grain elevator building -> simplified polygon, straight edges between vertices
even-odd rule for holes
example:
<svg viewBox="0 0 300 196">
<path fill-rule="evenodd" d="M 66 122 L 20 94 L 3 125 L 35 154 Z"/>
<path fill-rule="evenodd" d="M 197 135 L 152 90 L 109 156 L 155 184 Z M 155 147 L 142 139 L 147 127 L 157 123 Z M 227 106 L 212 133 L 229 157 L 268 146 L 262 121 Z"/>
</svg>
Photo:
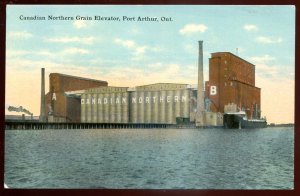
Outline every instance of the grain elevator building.
<svg viewBox="0 0 300 196">
<path fill-rule="evenodd" d="M 135 88 L 119 87 L 103 87 L 88 89 L 81 96 L 81 122 L 96 123 L 135 123 L 174 124 L 182 122 L 189 123 L 191 112 L 196 106 L 196 91 L 192 89 L 190 85 L 185 84 L 167 83 L 157 83 L 148 85 L 133 87 Z"/>
<path fill-rule="evenodd" d="M 105 81 L 91 79 L 74 76 L 64 74 L 56 73 L 51 73 L 49 76 L 49 91 L 46 95 L 46 117 L 48 120 L 48 122 L 80 122 L 81 111 L 80 100 L 77 96 L 73 96 L 66 93 L 72 91 L 82 90 L 94 87 L 107 86 L 108 83 Z"/>
<path fill-rule="evenodd" d="M 205 86 L 206 92 L 206 96 L 210 102 L 210 110 L 213 112 L 222 112 L 220 113 L 232 112 L 245 111 L 249 119 L 256 118 L 260 118 L 261 108 L 261 101 L 260 88 L 255 86 L 255 65 L 254 65 L 239 57 L 229 52 L 219 52 L 217 53 L 212 53 L 209 62 L 209 80 Z"/>
</svg>

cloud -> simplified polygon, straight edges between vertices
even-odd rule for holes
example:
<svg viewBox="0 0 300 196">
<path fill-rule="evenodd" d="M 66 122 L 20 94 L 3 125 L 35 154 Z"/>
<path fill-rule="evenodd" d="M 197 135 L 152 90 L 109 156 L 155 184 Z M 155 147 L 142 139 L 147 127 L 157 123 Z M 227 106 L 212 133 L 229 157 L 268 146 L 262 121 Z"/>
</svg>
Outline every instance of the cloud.
<svg viewBox="0 0 300 196">
<path fill-rule="evenodd" d="M 147 48 L 147 46 L 139 46 L 141 47 L 136 47 L 135 50 L 134 55 L 140 55 L 144 54 Z"/>
<path fill-rule="evenodd" d="M 158 62 L 156 63 L 148 64 L 147 67 L 148 67 L 153 70 L 153 69 L 157 69 L 162 67 L 164 65 L 162 63 Z"/>
<path fill-rule="evenodd" d="M 269 79 L 271 83 L 271 81 L 276 81 L 276 82 L 288 80 L 294 80 L 295 76 L 295 70 L 294 66 L 290 65 L 284 65 L 276 64 L 276 60 L 274 57 L 267 55 L 263 55 L 265 56 L 257 57 L 252 57 L 249 59 L 254 59 L 253 64 L 254 62 L 255 67 L 255 71 L 257 78 L 260 78 Z"/>
<path fill-rule="evenodd" d="M 256 40 L 258 43 L 267 44 L 279 43 L 282 42 L 282 38 L 278 37 L 279 38 L 271 37 L 260 36 L 256 38 Z"/>
<path fill-rule="evenodd" d="M 193 44 L 195 45 L 189 44 L 185 44 L 183 48 L 184 48 L 185 51 L 189 53 L 195 55 L 193 56 L 197 56 L 198 52 L 198 48 L 197 45 Z"/>
<path fill-rule="evenodd" d="M 255 68 L 256 68 L 256 75 L 267 78 L 276 78 L 280 77 L 279 72 L 280 74 L 280 71 L 278 67 L 274 66 L 272 66 L 264 64 L 257 64 Z"/>
<path fill-rule="evenodd" d="M 260 56 L 251 57 L 249 58 L 252 63 L 253 61 L 253 64 L 263 64 L 267 63 L 271 61 L 274 61 L 276 58 L 267 54 L 266 55 Z"/>
<path fill-rule="evenodd" d="M 179 31 L 180 34 L 185 35 L 201 32 L 202 33 L 206 31 L 208 27 L 206 25 L 202 24 L 188 24 L 186 25 L 181 29 Z"/>
<path fill-rule="evenodd" d="M 64 52 L 61 53 L 69 55 L 70 53 L 70 55 L 77 54 L 88 54 L 89 52 L 89 51 L 85 49 L 72 47 L 73 48 L 68 48 L 62 51 Z"/>
<path fill-rule="evenodd" d="M 295 104 L 294 106 L 295 83 L 295 79 L 294 70 L 293 66 L 289 65 L 276 65 L 276 58 L 267 54 L 266 55 L 250 57 L 250 61 L 256 65 L 255 67 L 256 77 L 255 82 L 257 87 L 261 88 L 261 100 L 262 116 L 266 116 L 268 123 L 294 123 L 294 112 Z"/>
<path fill-rule="evenodd" d="M 116 38 L 114 41 L 115 43 L 123 46 L 130 49 L 133 48 L 137 47 L 136 46 L 136 43 L 132 40 L 123 40 L 119 38 Z"/>
<path fill-rule="evenodd" d="M 9 32 L 8 35 L 10 37 L 16 39 L 28 39 L 34 36 L 33 35 L 33 34 L 30 33 L 26 31 L 11 31 L 13 32 Z"/>
<path fill-rule="evenodd" d="M 51 51 L 45 50 L 36 51 L 28 50 L 7 50 L 6 53 L 6 58 L 10 58 L 21 57 L 26 55 L 30 55 L 45 56 L 53 56 L 53 53 L 49 52 Z"/>
<path fill-rule="evenodd" d="M 132 53 L 133 57 L 132 56 L 131 60 L 136 61 L 141 60 L 146 58 L 145 55 L 146 52 L 148 51 L 156 53 L 164 51 L 164 48 L 160 46 L 154 46 L 142 45 L 138 44 L 133 40 L 128 40 L 119 38 L 115 38 L 114 41 L 115 44 L 122 46 L 128 49 L 133 52 Z"/>
<path fill-rule="evenodd" d="M 294 76 L 294 66 L 292 65 L 283 65 L 277 64 L 276 58 L 267 54 L 266 55 L 260 56 L 256 56 L 248 58 L 250 62 L 257 66 L 255 66 L 256 71 L 256 75 L 263 77 L 270 78 L 278 80 L 280 78 L 293 78 L 290 76 Z"/>
<path fill-rule="evenodd" d="M 258 29 L 259 28 L 255 25 L 251 24 L 246 24 L 242 27 L 247 31 L 257 31 Z"/>
<path fill-rule="evenodd" d="M 6 53 L 6 57 L 7 59 L 12 58 L 21 58 L 29 55 L 30 57 L 35 56 L 47 57 L 52 58 L 57 58 L 58 56 L 65 55 L 82 54 L 86 54 L 90 53 L 88 50 L 80 48 L 72 47 L 71 48 L 67 48 L 63 50 L 59 51 L 52 52 L 48 50 L 35 51 L 31 50 L 7 50 Z"/>
<path fill-rule="evenodd" d="M 143 66 L 130 64 L 129 66 L 117 67 L 112 67 L 98 68 L 102 71 L 100 79 L 108 81 L 110 86 L 126 86 L 131 87 L 156 83 L 173 83 L 192 84 L 196 84 L 198 75 L 197 72 L 197 65 L 189 64 L 168 63 L 158 62 L 147 64 Z M 208 81 L 208 71 L 204 69 L 204 79 Z M 129 74 L 123 74 L 125 73 L 131 73 Z"/>
<path fill-rule="evenodd" d="M 276 65 L 274 65 L 276 58 L 267 54 L 262 56 L 258 56 L 250 57 L 249 59 L 255 66 L 256 75 L 261 77 L 270 78 L 279 78 L 283 76 L 281 74 L 280 76 L 281 69 L 280 71 L 280 66 Z"/>
<path fill-rule="evenodd" d="M 110 85 L 121 86 L 127 86 L 131 87 L 156 83 L 174 83 L 175 80 L 177 84 L 178 83 L 187 83 L 191 82 L 195 83 L 196 81 L 197 74 L 192 71 L 194 70 L 182 70 L 182 67 L 186 67 L 176 63 L 166 63 L 158 62 L 154 63 L 148 64 L 142 67 L 140 66 L 128 66 L 108 68 L 104 71 L 102 75 L 102 79 L 108 80 Z M 189 74 L 190 77 L 186 77 L 186 74 Z M 131 73 L 129 74 L 123 74 L 125 73 Z"/>
<path fill-rule="evenodd" d="M 74 27 L 78 29 L 84 28 L 87 27 L 87 22 L 84 20 L 75 20 L 73 23 Z"/>
<path fill-rule="evenodd" d="M 80 37 L 75 36 L 71 37 L 61 37 L 47 38 L 46 40 L 47 42 L 62 43 L 75 43 L 88 44 L 92 44 L 94 42 L 95 38 L 91 36 L 87 37 Z"/>
<path fill-rule="evenodd" d="M 129 28 L 128 32 L 133 35 L 137 35 L 141 33 L 141 31 L 136 27 L 134 27 L 130 29 Z"/>
<path fill-rule="evenodd" d="M 256 84 L 261 90 L 261 100 L 262 116 L 267 116 L 267 123 L 294 123 L 294 113 L 295 107 L 294 103 L 295 99 L 294 100 L 295 94 L 295 82 L 293 78 L 276 78 L 276 80 L 268 78 L 258 75 L 256 78 Z"/>
<path fill-rule="evenodd" d="M 157 50 L 156 46 L 153 50 L 148 46 L 146 45 L 138 45 L 135 41 L 131 40 L 124 40 L 119 38 L 115 38 L 113 42 L 124 47 L 131 50 L 134 57 L 130 60 L 140 60 L 144 58 L 144 56 L 143 56 L 148 49 L 152 50 L 153 51 Z"/>
<path fill-rule="evenodd" d="M 6 58 L 18 57 L 26 55 L 31 54 L 31 51 L 19 50 L 6 50 Z"/>
<path fill-rule="evenodd" d="M 151 47 L 150 50 L 154 52 L 160 52 L 164 51 L 164 48 L 160 46 L 153 46 L 155 47 Z"/>
</svg>

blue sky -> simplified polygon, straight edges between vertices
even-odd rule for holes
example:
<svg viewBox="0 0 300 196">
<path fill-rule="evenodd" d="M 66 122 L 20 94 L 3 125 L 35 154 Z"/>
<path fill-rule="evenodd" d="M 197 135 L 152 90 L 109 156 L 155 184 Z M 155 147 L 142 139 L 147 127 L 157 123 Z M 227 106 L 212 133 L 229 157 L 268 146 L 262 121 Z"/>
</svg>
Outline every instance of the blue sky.
<svg viewBox="0 0 300 196">
<path fill-rule="evenodd" d="M 291 6 L 161 6 L 36 6 L 8 5 L 7 10 L 6 70 L 6 105 L 23 106 L 37 115 L 39 114 L 40 68 L 45 67 L 47 75 L 54 72 L 93 78 L 108 81 L 109 85 L 116 86 L 130 86 L 141 85 L 159 82 L 173 82 L 195 84 L 197 80 L 197 40 L 204 40 L 204 77 L 208 81 L 208 60 L 211 53 L 227 51 L 235 54 L 256 65 L 256 86 L 262 88 L 262 114 L 268 117 L 270 123 L 294 122 L 295 33 L 295 7 Z M 68 16 L 72 17 L 81 16 L 93 16 L 120 17 L 121 21 L 98 21 L 71 20 L 67 21 L 59 20 L 54 21 L 20 20 L 20 15 L 27 16 Z M 122 16 L 135 17 L 172 17 L 172 22 L 151 22 L 123 21 Z M 277 98 L 271 100 L 272 96 Z"/>
</svg>

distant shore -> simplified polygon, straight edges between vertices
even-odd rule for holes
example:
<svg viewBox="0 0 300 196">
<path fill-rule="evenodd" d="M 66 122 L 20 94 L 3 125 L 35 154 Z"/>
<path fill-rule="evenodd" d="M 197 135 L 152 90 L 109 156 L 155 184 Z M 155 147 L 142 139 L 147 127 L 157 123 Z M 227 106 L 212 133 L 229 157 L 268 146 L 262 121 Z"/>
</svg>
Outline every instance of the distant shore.
<svg viewBox="0 0 300 196">
<path fill-rule="evenodd" d="M 279 124 L 278 124 L 272 123 L 267 126 L 269 127 L 294 127 L 294 123 Z"/>
</svg>

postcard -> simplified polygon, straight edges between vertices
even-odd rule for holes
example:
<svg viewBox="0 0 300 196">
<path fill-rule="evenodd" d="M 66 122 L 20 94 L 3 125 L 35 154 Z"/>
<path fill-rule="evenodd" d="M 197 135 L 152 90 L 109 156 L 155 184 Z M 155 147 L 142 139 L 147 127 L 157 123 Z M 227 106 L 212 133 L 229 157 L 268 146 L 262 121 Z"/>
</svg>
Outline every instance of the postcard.
<svg viewBox="0 0 300 196">
<path fill-rule="evenodd" d="M 287 5 L 278 6 L 165 5 L 7 5 L 6 32 L 5 135 L 4 181 L 7 188 L 68 189 L 136 189 L 251 190 L 294 190 L 294 132 L 295 88 L 295 6 Z"/>
</svg>

